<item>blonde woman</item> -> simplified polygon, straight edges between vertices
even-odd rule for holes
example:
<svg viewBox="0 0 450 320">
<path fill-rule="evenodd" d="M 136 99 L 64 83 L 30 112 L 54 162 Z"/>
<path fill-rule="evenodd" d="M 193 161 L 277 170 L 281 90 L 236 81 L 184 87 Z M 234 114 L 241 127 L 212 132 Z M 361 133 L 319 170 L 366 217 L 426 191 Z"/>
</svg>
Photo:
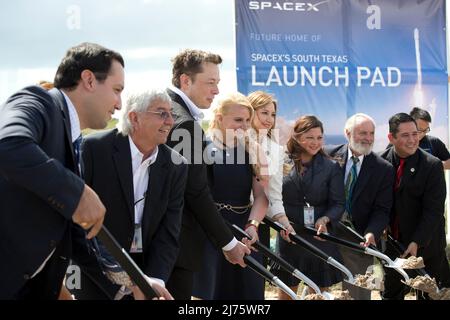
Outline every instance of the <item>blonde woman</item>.
<svg viewBox="0 0 450 320">
<path fill-rule="evenodd" d="M 209 185 L 211 193 L 218 209 L 226 220 L 241 227 L 251 236 L 252 240 L 243 239 L 249 246 L 259 239 L 258 232 L 258 226 L 266 214 L 268 203 L 261 180 L 254 168 L 258 168 L 257 164 L 251 165 L 248 149 L 248 141 L 245 137 L 253 116 L 253 110 L 247 98 L 243 94 L 235 93 L 222 100 L 214 111 L 214 118 L 211 122 L 208 134 L 211 140 L 207 148 Z M 244 268 L 228 263 L 209 241 L 206 241 L 205 253 L 201 271 L 195 274 L 194 281 L 194 296 L 202 299 L 213 300 L 233 299 L 238 300 L 264 300 L 264 279 L 248 268 Z M 251 253 L 257 260 L 262 261 L 260 253 L 255 252 Z M 253 203 L 249 202 L 252 191 L 254 199 Z"/>
<path fill-rule="evenodd" d="M 275 220 L 282 224 L 288 231 L 288 233 L 296 233 L 290 224 L 283 205 L 282 194 L 282 187 L 284 154 L 283 147 L 278 144 L 276 137 L 278 136 L 275 131 L 276 120 L 277 104 L 272 95 L 262 91 L 257 91 L 250 94 L 248 97 L 255 114 L 253 118 L 252 125 L 258 141 L 264 152 L 267 156 L 268 166 L 268 182 L 267 195 L 269 202 L 269 206 L 266 216 Z M 270 235 L 267 227 L 265 234 L 261 234 L 264 243 L 268 244 Z M 283 237 L 286 241 L 290 241 L 286 234 L 282 232 Z"/>
</svg>

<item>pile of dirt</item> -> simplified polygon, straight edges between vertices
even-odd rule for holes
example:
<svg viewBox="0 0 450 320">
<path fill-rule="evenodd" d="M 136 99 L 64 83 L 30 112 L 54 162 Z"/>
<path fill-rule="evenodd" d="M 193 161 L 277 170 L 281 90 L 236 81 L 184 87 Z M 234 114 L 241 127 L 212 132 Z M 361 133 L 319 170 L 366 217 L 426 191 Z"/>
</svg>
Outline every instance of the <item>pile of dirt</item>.
<svg viewBox="0 0 450 320">
<path fill-rule="evenodd" d="M 416 278 L 410 279 L 410 280 L 406 282 L 406 284 L 418 290 L 420 290 L 426 292 L 430 294 L 432 293 L 436 293 L 438 287 L 437 286 L 435 278 L 431 278 L 424 276 L 417 276 Z"/>
<path fill-rule="evenodd" d="M 355 276 L 355 283 L 354 285 L 371 290 L 380 290 L 380 291 L 384 290 L 384 282 L 383 280 L 378 278 L 371 272 L 367 271 L 365 275 L 361 275 L 359 274 Z"/>
<path fill-rule="evenodd" d="M 320 294 L 310 294 L 305 296 L 304 300 L 326 300 L 324 296 Z"/>
<path fill-rule="evenodd" d="M 403 263 L 402 266 L 403 269 L 420 269 L 425 267 L 424 262 L 422 257 L 409 256 Z"/>
<path fill-rule="evenodd" d="M 434 300 L 450 300 L 450 288 L 442 288 L 439 293 L 433 292 L 434 293 L 429 293 L 430 298 Z"/>
<path fill-rule="evenodd" d="M 330 293 L 334 296 L 334 300 L 354 300 L 351 296 L 348 290 L 335 290 Z"/>
</svg>

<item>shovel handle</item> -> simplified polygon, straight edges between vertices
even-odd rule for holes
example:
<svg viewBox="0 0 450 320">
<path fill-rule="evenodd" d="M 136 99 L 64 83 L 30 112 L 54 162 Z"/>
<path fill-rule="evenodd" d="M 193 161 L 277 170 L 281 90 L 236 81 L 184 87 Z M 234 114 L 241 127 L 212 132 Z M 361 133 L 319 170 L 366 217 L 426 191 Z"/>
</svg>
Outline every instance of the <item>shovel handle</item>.
<svg viewBox="0 0 450 320">
<path fill-rule="evenodd" d="M 321 233 L 317 236 L 317 230 L 313 228 L 304 225 L 304 229 L 310 234 L 332 242 L 352 249 L 359 252 L 364 253 L 365 253 L 366 248 L 358 243 L 351 242 L 344 239 L 339 238 L 328 233 Z"/>
<path fill-rule="evenodd" d="M 329 260 L 330 256 L 326 254 L 326 253 L 309 242 L 296 234 L 289 234 L 289 236 L 290 240 L 294 242 L 298 245 L 302 247 L 310 252 L 324 261 L 328 263 L 328 258 Z M 283 230 L 286 231 L 286 230 L 282 225 L 277 222 L 275 222 L 269 218 L 265 216 L 264 221 L 264 222 L 274 229 L 279 232 Z"/>
<path fill-rule="evenodd" d="M 244 255 L 244 261 L 249 268 L 253 270 L 266 280 L 272 283 L 275 276 L 257 261 L 252 257 L 248 255 Z"/>
<path fill-rule="evenodd" d="M 341 221 L 339 221 L 339 225 L 349 232 L 354 235 L 358 238 L 359 238 L 361 242 L 366 242 L 366 239 L 356 231 Z M 368 247 L 373 250 L 379 251 L 377 247 L 372 244 L 371 243 Z"/>
<path fill-rule="evenodd" d="M 295 272 L 295 268 L 285 260 L 274 253 L 266 246 L 258 241 L 257 241 L 251 245 L 260 251 L 266 256 L 277 263 L 283 268 L 287 271 L 292 274 Z M 227 220 L 227 223 L 232 229 L 235 233 L 242 237 L 245 237 L 250 238 L 250 237 L 246 232 L 236 225 L 234 224 L 230 224 Z"/>
</svg>

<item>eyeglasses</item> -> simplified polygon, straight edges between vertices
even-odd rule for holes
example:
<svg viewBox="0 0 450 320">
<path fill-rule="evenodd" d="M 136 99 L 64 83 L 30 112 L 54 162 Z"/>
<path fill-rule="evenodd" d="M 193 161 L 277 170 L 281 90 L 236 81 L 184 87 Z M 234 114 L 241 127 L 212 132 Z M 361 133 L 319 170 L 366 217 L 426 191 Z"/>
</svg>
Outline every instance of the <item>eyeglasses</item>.
<svg viewBox="0 0 450 320">
<path fill-rule="evenodd" d="M 430 127 L 425 128 L 427 129 L 422 130 L 418 130 L 419 133 L 421 133 L 425 134 L 429 133 L 431 129 L 430 128 Z"/>
<path fill-rule="evenodd" d="M 159 115 L 160 119 L 165 121 L 166 120 L 169 118 L 174 118 L 174 114 L 172 112 L 160 111 L 144 111 L 147 113 L 151 113 Z"/>
</svg>

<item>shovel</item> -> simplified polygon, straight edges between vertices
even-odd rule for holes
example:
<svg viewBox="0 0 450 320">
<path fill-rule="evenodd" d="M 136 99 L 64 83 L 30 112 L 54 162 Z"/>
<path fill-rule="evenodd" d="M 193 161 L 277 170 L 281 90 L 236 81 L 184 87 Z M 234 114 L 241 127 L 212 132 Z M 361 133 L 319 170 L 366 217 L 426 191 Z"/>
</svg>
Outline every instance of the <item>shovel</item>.
<svg viewBox="0 0 450 320">
<path fill-rule="evenodd" d="M 335 243 L 339 245 L 347 247 L 355 251 L 362 253 L 382 259 L 385 263 L 385 266 L 392 268 L 396 270 L 404 277 L 405 281 L 409 281 L 409 277 L 406 272 L 387 256 L 383 254 L 377 250 L 368 247 L 366 247 L 358 243 L 351 242 L 347 240 L 334 236 L 328 233 L 321 233 L 317 235 L 317 230 L 313 228 L 305 226 L 305 230 L 309 233 L 313 235 L 317 236 L 325 240 Z"/>
<path fill-rule="evenodd" d="M 343 280 L 353 285 L 356 285 L 355 280 L 350 270 L 320 249 L 301 237 L 295 234 L 289 234 L 290 240 L 302 247 L 317 257 L 344 273 L 347 278 Z M 286 229 L 279 223 L 274 221 L 267 217 L 265 217 L 264 222 L 274 229 L 279 232 L 283 230 L 286 231 Z"/>
<path fill-rule="evenodd" d="M 268 281 L 274 285 L 278 287 L 291 297 L 294 300 L 299 300 L 296 294 L 285 284 L 277 277 L 274 275 L 252 257 L 247 255 L 245 256 L 244 257 L 244 261 L 250 269 L 251 269 L 257 273 Z"/>
<path fill-rule="evenodd" d="M 269 258 L 273 261 L 277 263 L 284 269 L 298 279 L 306 283 L 310 287 L 318 294 L 324 296 L 326 300 L 334 300 L 334 296 L 327 292 L 321 292 L 320 288 L 310 279 L 289 263 L 285 260 L 274 253 L 267 247 L 258 241 L 252 244 L 256 249 L 260 251 Z M 250 239 L 251 237 L 243 230 L 235 224 L 231 224 L 227 222 L 227 223 L 237 235 Z M 291 296 L 290 294 L 285 291 L 280 287 L 286 293 Z"/>
<path fill-rule="evenodd" d="M 332 242 L 331 238 L 340 240 L 342 245 L 348 246 L 353 249 L 375 257 L 382 261 L 383 266 L 391 268 L 395 270 L 404 278 L 405 282 L 409 281 L 410 279 L 406 272 L 401 268 L 401 264 L 392 260 L 386 255 L 382 253 L 373 245 L 369 245 L 369 247 L 365 247 L 359 244 L 353 243 L 346 240 L 342 239 L 329 235 L 328 236 Z M 341 221 L 338 223 L 346 230 L 350 232 L 358 238 L 363 242 L 366 241 L 364 237 L 348 226 Z"/>
<path fill-rule="evenodd" d="M 392 237 L 392 235 L 388 233 L 387 236 L 387 240 L 397 252 L 400 256 L 401 255 L 406 251 L 406 249 L 402 243 Z M 428 274 L 424 268 L 416 268 L 418 269 L 413 269 L 419 276 L 423 276 L 432 279 L 432 277 Z M 440 294 L 440 290 L 436 283 L 436 293 Z"/>
</svg>

